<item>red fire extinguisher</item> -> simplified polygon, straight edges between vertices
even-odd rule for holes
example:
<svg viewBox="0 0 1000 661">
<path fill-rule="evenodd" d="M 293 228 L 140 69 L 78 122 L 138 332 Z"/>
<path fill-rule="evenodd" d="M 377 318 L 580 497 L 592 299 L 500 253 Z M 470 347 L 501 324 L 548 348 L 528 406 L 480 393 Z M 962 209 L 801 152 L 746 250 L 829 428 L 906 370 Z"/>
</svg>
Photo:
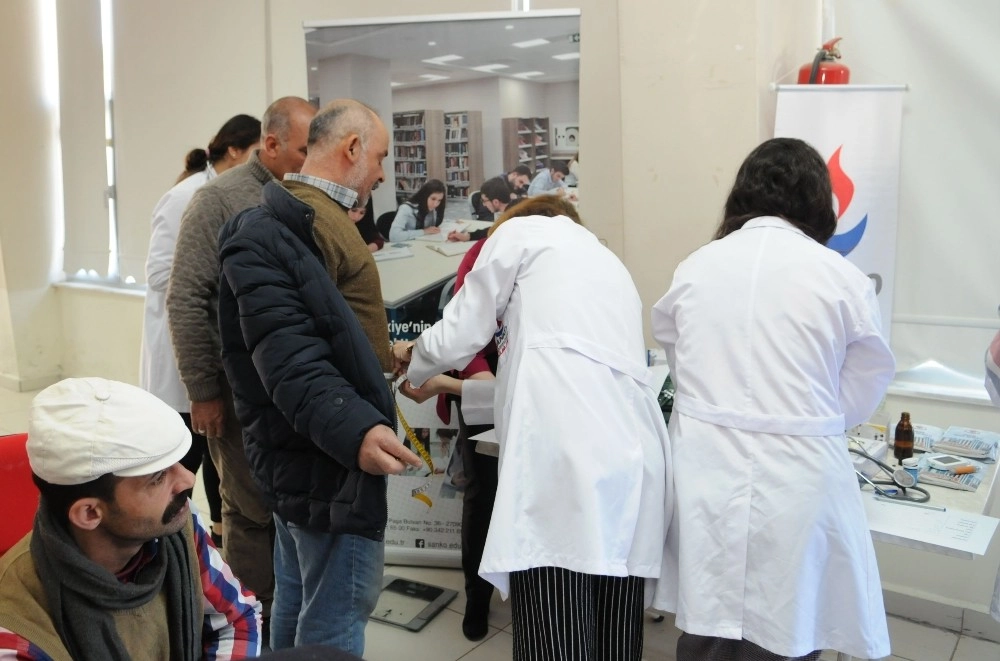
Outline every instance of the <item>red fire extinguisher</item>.
<svg viewBox="0 0 1000 661">
<path fill-rule="evenodd" d="M 804 64 L 799 70 L 798 79 L 798 84 L 849 84 L 850 70 L 847 66 L 835 61 L 842 56 L 835 45 L 842 39 L 838 37 L 823 44 L 811 63 Z"/>
</svg>

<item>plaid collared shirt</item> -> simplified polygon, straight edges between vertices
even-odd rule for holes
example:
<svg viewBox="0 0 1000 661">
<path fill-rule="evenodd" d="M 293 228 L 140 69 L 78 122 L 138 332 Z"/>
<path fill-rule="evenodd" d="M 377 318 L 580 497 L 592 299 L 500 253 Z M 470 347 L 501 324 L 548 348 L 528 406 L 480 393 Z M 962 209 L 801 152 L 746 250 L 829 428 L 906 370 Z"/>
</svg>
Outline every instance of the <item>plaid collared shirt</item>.
<svg viewBox="0 0 1000 661">
<path fill-rule="evenodd" d="M 349 209 L 355 206 L 358 197 L 357 192 L 341 185 L 322 178 L 296 173 L 287 173 L 283 179 L 287 181 L 295 181 L 307 184 L 317 188 L 321 190 L 334 201 L 346 208 Z"/>
</svg>

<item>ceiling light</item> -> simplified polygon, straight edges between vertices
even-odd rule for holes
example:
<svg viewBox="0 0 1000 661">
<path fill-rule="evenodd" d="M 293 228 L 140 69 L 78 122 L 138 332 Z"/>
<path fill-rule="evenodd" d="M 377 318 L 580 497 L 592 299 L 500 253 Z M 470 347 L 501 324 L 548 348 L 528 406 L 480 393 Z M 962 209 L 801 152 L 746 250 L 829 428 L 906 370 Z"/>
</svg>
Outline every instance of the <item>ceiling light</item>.
<svg viewBox="0 0 1000 661">
<path fill-rule="evenodd" d="M 392 81 L 390 83 L 390 87 L 396 87 L 401 86 L 405 83 L 396 82 Z"/>
<path fill-rule="evenodd" d="M 470 68 L 473 70 L 483 72 L 491 72 L 496 71 L 501 69 L 505 69 L 509 68 L 509 65 L 501 64 L 489 64 L 473 67 Z"/>
<path fill-rule="evenodd" d="M 431 64 L 440 65 L 457 60 L 463 59 L 462 57 L 454 54 L 451 54 L 422 60 L 423 62 Z"/>
<path fill-rule="evenodd" d="M 432 81 L 443 80 L 450 78 L 450 76 L 446 76 L 433 74 L 423 74 L 419 76 L 419 77 L 424 79 L 428 81 Z"/>
<path fill-rule="evenodd" d="M 511 75 L 516 78 L 521 78 L 525 79 L 545 75 L 545 73 L 540 71 L 531 71 L 527 72 L 524 72 Z"/>
<path fill-rule="evenodd" d="M 312 71 L 318 71 L 318 66 L 314 65 L 310 67 L 311 72 Z"/>
<path fill-rule="evenodd" d="M 572 52 L 568 53 L 553 55 L 553 59 L 562 60 L 573 60 L 580 59 L 580 55 L 579 52 Z"/>
<path fill-rule="evenodd" d="M 549 44 L 549 40 L 543 38 L 534 39 L 520 42 L 513 43 L 512 46 L 520 48 L 526 48 Z"/>
<path fill-rule="evenodd" d="M 432 46 L 432 47 L 437 45 L 437 42 L 435 41 L 429 41 L 428 44 L 428 46 Z"/>
<path fill-rule="evenodd" d="M 505 29 L 508 30 L 512 30 L 514 29 L 514 25 L 510 24 L 506 25 L 505 24 Z"/>
</svg>

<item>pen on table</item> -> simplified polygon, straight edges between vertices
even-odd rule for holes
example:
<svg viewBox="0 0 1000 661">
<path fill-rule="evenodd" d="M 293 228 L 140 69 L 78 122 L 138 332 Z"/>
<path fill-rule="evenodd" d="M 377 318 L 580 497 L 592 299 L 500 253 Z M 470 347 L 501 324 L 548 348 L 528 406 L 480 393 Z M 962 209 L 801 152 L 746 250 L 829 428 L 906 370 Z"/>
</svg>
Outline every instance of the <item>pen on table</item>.
<svg viewBox="0 0 1000 661">
<path fill-rule="evenodd" d="M 876 495 L 873 498 L 878 501 L 885 502 L 931 510 L 943 512 L 947 511 L 945 507 L 941 507 L 932 505 L 907 501 L 899 499 L 888 498 Z"/>
</svg>

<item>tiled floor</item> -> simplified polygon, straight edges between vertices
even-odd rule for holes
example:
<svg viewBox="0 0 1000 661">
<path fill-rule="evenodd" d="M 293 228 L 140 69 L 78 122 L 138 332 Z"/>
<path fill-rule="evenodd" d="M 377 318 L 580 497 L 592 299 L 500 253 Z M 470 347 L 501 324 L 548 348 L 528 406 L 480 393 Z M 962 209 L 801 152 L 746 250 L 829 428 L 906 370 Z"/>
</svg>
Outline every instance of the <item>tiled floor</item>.
<svg viewBox="0 0 1000 661">
<path fill-rule="evenodd" d="M 495 596 L 490 619 L 490 634 L 482 641 L 473 643 L 466 640 L 460 630 L 465 605 L 462 574 L 456 569 L 386 566 L 386 572 L 440 586 L 455 589 L 460 595 L 421 632 L 416 633 L 375 622 L 370 623 L 367 630 L 366 658 L 370 661 L 458 661 L 507 661 L 512 655 L 511 619 L 509 605 Z M 894 654 L 888 659 L 916 661 L 1000 661 L 1000 644 L 974 638 L 896 618 L 889 617 L 889 626 Z M 662 622 L 656 622 L 648 615 L 645 624 L 645 659 L 651 661 L 673 661 L 676 641 L 680 632 L 673 626 L 673 617 L 668 614 Z M 27 410 L 34 393 L 15 393 L 0 388 L 0 434 L 25 431 L 27 427 Z M 199 479 L 194 498 L 201 511 L 208 511 Z M 825 660 L 836 660 L 836 654 L 825 651 L 821 658 Z"/>
</svg>

